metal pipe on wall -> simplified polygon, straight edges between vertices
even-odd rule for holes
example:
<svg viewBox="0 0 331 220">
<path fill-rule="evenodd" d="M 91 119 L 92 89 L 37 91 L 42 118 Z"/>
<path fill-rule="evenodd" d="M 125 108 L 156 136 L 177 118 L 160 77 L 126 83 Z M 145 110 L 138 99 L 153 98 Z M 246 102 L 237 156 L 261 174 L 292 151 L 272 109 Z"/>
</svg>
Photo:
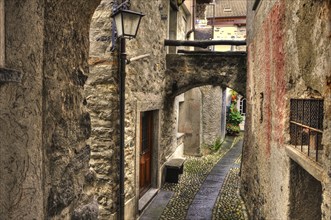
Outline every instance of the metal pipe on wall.
<svg viewBox="0 0 331 220">
<path fill-rule="evenodd" d="M 123 37 L 118 40 L 120 40 L 119 57 L 119 80 L 120 102 L 120 158 L 119 177 L 120 181 L 119 188 L 120 192 L 119 193 L 119 218 L 120 220 L 124 220 L 124 204 L 125 200 L 124 187 L 124 183 L 125 177 L 124 179 L 125 156 L 124 152 L 125 148 L 125 81 L 126 73 L 125 69 L 126 65 L 126 58 L 127 56 L 126 51 L 125 38 Z"/>
</svg>

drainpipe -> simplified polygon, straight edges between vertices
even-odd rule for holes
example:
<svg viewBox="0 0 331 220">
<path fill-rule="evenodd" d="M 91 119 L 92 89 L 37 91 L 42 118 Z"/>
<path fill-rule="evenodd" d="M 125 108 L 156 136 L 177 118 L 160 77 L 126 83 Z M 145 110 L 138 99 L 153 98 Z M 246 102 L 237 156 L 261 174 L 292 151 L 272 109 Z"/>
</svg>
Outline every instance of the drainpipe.
<svg viewBox="0 0 331 220">
<path fill-rule="evenodd" d="M 120 64 L 119 71 L 119 75 L 120 103 L 120 165 L 119 163 L 120 168 L 119 179 L 120 179 L 119 188 L 119 218 L 120 220 L 124 220 L 124 203 L 125 199 L 124 188 L 124 183 L 125 177 L 124 179 L 125 159 L 125 148 L 125 113 L 125 78 L 126 73 L 125 69 L 126 63 L 126 53 L 125 38 L 120 38 L 119 64 Z"/>
<path fill-rule="evenodd" d="M 210 5 L 213 7 L 213 11 L 212 26 L 212 39 L 210 40 L 214 40 L 214 36 L 215 22 L 215 9 L 216 5 L 215 0 L 212 1 L 214 2 L 208 4 Z M 215 45 L 212 46 L 212 51 L 216 50 L 215 49 Z"/>
<path fill-rule="evenodd" d="M 186 39 L 189 39 L 190 38 L 190 34 L 194 32 L 195 31 L 195 27 L 196 13 L 196 0 L 193 0 L 192 9 L 192 29 L 187 32 L 186 35 Z"/>
</svg>

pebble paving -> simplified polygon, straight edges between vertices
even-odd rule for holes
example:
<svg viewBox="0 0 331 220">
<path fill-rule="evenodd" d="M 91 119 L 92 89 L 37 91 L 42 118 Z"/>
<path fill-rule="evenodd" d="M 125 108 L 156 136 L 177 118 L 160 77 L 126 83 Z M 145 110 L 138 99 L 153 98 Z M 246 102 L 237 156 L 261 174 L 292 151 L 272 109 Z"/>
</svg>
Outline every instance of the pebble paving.
<svg viewBox="0 0 331 220">
<path fill-rule="evenodd" d="M 171 199 L 161 215 L 160 219 L 165 220 L 169 220 L 174 219 L 178 220 L 185 219 L 190 205 L 201 186 L 212 169 L 225 154 L 231 146 L 223 147 L 217 152 L 212 153 L 212 154 L 200 157 L 188 157 L 185 162 L 184 172 L 180 177 L 179 184 L 171 183 L 165 183 L 162 188 L 162 190 L 174 191 L 174 195 Z M 223 186 L 216 203 L 213 212 L 213 219 L 245 219 L 242 203 L 240 197 L 237 192 L 239 183 L 238 168 L 236 168 L 231 170 Z M 241 137 L 234 139 L 233 144 L 235 144 Z M 240 163 L 240 159 L 236 159 L 236 163 Z M 231 218 L 228 216 L 234 216 L 239 218 Z M 235 215 L 229 213 L 239 213 Z M 227 214 L 222 214 L 224 212 Z"/>
<path fill-rule="evenodd" d="M 243 203 L 239 195 L 239 168 L 231 168 L 230 171 L 222 188 L 213 210 L 213 220 L 246 220 L 245 209 Z"/>
</svg>

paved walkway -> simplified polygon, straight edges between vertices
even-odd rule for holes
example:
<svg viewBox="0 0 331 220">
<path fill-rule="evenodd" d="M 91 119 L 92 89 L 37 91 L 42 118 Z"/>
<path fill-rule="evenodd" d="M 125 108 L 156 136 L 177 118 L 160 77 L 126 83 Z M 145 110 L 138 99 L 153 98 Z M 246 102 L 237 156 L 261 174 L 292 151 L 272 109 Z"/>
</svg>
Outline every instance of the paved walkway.
<svg viewBox="0 0 331 220">
<path fill-rule="evenodd" d="M 186 215 L 186 219 L 191 220 L 197 220 L 201 219 L 206 220 L 212 219 L 213 211 L 214 206 L 220 191 L 227 175 L 232 167 L 238 167 L 238 164 L 235 164 L 235 160 L 240 156 L 242 149 L 242 140 L 241 140 L 233 146 L 217 163 L 213 168 L 205 180 L 202 184 L 199 190 L 196 194 L 191 204 L 188 208 L 187 215 L 186 213 L 183 217 Z M 155 220 L 160 219 L 163 211 L 166 207 L 173 194 L 172 192 L 168 191 L 161 190 L 151 203 L 145 210 L 140 217 L 141 220 Z M 231 145 L 233 139 L 228 139 L 226 145 Z"/>
<path fill-rule="evenodd" d="M 191 220 L 195 220 L 202 219 L 206 220 L 208 219 L 212 219 L 212 211 L 221 188 L 226 177 L 231 167 L 236 166 L 235 161 L 241 153 L 242 149 L 242 140 L 240 140 L 227 154 L 223 156 L 223 157 L 214 167 L 199 190 L 190 206 L 187 214 L 186 219 Z"/>
</svg>

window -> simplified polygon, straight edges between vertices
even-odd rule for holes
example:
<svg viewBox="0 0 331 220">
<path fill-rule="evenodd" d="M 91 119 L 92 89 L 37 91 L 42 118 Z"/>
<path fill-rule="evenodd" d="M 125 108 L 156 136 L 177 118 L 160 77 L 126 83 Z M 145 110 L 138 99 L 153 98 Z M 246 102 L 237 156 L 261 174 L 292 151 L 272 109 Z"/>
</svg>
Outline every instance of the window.
<svg viewBox="0 0 331 220">
<path fill-rule="evenodd" d="M 323 147 L 321 143 L 323 131 L 323 100 L 319 99 L 291 99 L 290 106 L 290 143 L 296 147 L 299 147 L 301 151 L 308 155 L 310 157 L 315 157 L 315 160 L 318 161 L 319 155 L 323 149 Z"/>
<path fill-rule="evenodd" d="M 241 115 L 245 116 L 246 114 L 246 98 L 241 98 L 240 101 L 240 111 Z"/>
<path fill-rule="evenodd" d="M 5 37 L 5 30 L 4 25 L 5 27 L 4 20 L 5 18 L 4 13 L 5 15 L 4 8 L 4 0 L 0 0 L 0 67 L 3 67 L 4 65 L 5 57 L 5 41 L 4 43 Z"/>
</svg>

